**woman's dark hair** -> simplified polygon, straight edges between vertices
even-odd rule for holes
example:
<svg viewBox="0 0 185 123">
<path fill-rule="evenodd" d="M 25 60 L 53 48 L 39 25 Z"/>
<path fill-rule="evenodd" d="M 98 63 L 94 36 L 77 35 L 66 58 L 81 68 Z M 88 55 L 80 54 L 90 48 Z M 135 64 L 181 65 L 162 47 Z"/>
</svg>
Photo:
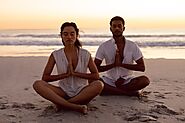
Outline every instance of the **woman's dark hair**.
<svg viewBox="0 0 185 123">
<path fill-rule="evenodd" d="M 123 18 L 119 16 L 117 16 L 113 17 L 110 21 L 110 26 L 111 26 L 113 21 L 118 20 L 122 21 L 123 27 L 125 24 L 125 22 Z"/>
<path fill-rule="evenodd" d="M 79 29 L 78 29 L 76 24 L 72 22 L 66 22 L 64 23 L 63 23 L 60 29 L 60 33 L 62 36 L 62 33 L 65 27 L 71 26 L 74 27 L 74 28 L 78 37 L 79 34 Z M 77 38 L 75 42 L 75 46 L 77 46 L 77 48 L 83 47 L 82 46 L 79 40 L 77 39 L 79 38 Z M 62 38 L 63 45 L 65 46 L 65 44 Z"/>
</svg>

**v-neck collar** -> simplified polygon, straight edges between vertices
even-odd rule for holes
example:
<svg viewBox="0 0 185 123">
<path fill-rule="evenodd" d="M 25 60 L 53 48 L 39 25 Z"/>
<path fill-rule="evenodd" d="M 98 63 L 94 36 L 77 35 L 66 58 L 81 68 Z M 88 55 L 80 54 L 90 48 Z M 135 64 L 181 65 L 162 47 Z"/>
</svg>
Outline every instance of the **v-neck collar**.
<svg viewBox="0 0 185 123">
<path fill-rule="evenodd" d="M 76 71 L 77 67 L 78 69 L 80 57 L 81 50 L 80 47 L 77 53 L 78 55 L 77 64 L 74 70 L 75 71 Z M 63 47 L 62 53 L 64 54 L 65 60 L 68 66 L 69 63 L 67 57 L 65 53 L 64 49 Z"/>
<path fill-rule="evenodd" d="M 114 38 L 112 38 L 112 43 L 113 43 L 113 45 L 115 47 L 115 49 L 117 49 L 117 44 L 115 43 L 115 39 Z M 125 44 L 124 43 L 123 56 L 125 52 L 125 49 L 127 44 L 127 40 L 125 39 Z M 125 38 L 125 37 L 124 37 Z"/>
</svg>

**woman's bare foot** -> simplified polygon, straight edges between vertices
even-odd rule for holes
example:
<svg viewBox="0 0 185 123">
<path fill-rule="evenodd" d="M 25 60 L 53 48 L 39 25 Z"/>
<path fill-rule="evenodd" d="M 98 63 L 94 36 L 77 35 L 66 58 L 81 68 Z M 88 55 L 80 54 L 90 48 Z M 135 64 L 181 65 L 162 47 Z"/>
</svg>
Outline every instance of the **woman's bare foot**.
<svg viewBox="0 0 185 123">
<path fill-rule="evenodd" d="M 85 105 L 79 105 L 79 107 L 75 109 L 72 110 L 77 110 L 75 111 L 79 112 L 83 114 L 87 114 L 88 110 L 88 107 Z M 66 108 L 59 105 L 55 104 L 55 111 L 58 112 L 62 110 L 62 109 L 66 109 Z"/>
<path fill-rule="evenodd" d="M 88 110 L 88 109 L 87 105 L 80 105 L 80 107 L 78 111 L 79 112 L 84 114 L 85 116 L 87 114 Z"/>
</svg>

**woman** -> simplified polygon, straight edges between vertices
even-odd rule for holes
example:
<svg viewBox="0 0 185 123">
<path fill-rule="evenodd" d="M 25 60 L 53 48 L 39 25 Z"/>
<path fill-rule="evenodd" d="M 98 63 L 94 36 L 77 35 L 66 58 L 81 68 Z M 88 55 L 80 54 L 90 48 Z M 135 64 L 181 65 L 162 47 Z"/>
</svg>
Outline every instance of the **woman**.
<svg viewBox="0 0 185 123">
<path fill-rule="evenodd" d="M 94 62 L 90 54 L 87 50 L 81 48 L 81 44 L 78 39 L 79 34 L 79 30 L 76 25 L 77 24 L 73 23 L 65 22 L 61 27 L 61 31 L 60 33 L 64 47 L 51 53 L 47 64 L 45 68 L 43 73 L 42 80 L 38 80 L 34 82 L 33 87 L 37 93 L 46 99 L 49 100 L 55 104 L 58 111 L 62 106 L 62 108 L 74 110 L 85 114 L 87 113 L 87 108 L 86 104 L 87 104 L 96 96 L 101 93 L 101 92 L 103 88 L 103 84 L 102 82 L 98 80 L 99 76 L 98 71 Z M 53 69 L 55 65 L 56 64 L 58 75 L 51 75 Z M 59 87 L 53 85 L 48 83 L 49 82 L 56 81 L 59 80 Z M 87 69 L 89 69 L 90 73 L 87 73 Z"/>
</svg>

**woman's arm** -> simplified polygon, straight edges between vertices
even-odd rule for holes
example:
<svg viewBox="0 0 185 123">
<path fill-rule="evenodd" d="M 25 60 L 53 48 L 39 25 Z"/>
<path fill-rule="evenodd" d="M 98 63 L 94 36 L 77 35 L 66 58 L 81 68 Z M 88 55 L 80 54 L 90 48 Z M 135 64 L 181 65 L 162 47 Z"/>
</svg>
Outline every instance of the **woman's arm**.
<svg viewBox="0 0 185 123">
<path fill-rule="evenodd" d="M 68 73 L 56 75 L 51 75 L 52 72 L 55 64 L 56 63 L 54 57 L 52 53 L 49 58 L 43 73 L 42 80 L 47 81 L 45 82 L 50 82 L 59 80 L 69 76 Z"/>
</svg>

